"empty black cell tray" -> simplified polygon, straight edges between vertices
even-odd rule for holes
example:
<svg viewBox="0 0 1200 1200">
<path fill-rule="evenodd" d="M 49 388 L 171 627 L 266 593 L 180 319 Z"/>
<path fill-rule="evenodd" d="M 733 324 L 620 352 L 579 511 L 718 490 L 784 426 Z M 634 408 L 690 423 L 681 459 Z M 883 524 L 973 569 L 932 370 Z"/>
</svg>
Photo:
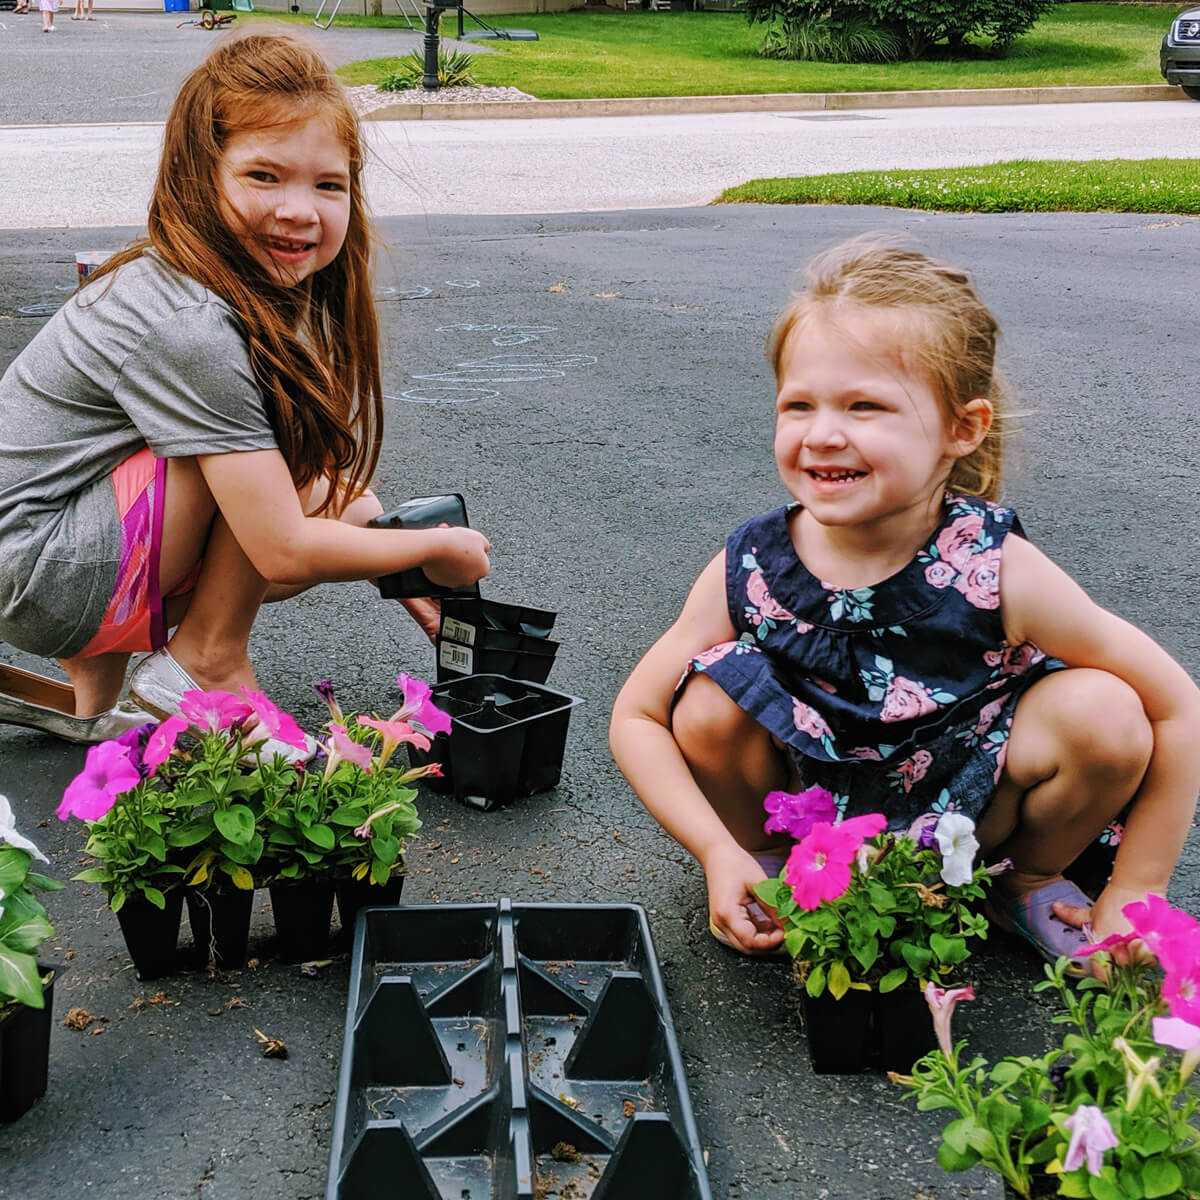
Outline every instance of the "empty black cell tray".
<svg viewBox="0 0 1200 1200">
<path fill-rule="evenodd" d="M 364 910 L 356 926 L 326 1200 L 712 1200 L 682 1066 L 645 912 L 637 905 L 516 904 L 501 898 L 496 905 L 404 906 Z"/>
<path fill-rule="evenodd" d="M 439 734 L 426 752 L 409 747 L 413 765 L 440 762 L 444 774 L 424 781 L 436 791 L 451 792 L 460 800 L 485 810 L 554 787 L 560 778 L 571 709 L 582 700 L 539 684 L 498 675 L 473 675 L 437 684 L 432 689 L 432 701 L 452 716 L 451 735 Z"/>
</svg>

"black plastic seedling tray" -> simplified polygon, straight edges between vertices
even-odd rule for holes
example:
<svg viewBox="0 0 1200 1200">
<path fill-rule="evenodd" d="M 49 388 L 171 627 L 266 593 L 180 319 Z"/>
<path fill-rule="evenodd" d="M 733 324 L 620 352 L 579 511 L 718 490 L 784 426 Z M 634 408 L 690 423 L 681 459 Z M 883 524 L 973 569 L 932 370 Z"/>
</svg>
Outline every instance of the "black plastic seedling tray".
<svg viewBox="0 0 1200 1200">
<path fill-rule="evenodd" d="M 543 685 L 499 675 L 479 674 L 433 685 L 432 701 L 452 717 L 451 735 L 438 734 L 427 752 L 409 748 L 413 765 L 440 762 L 444 775 L 424 780 L 434 791 L 453 792 L 456 798 L 484 810 L 554 787 L 560 778 L 571 709 L 583 701 Z"/>
<path fill-rule="evenodd" d="M 548 637 L 557 616 L 553 611 L 474 597 L 459 597 L 443 599 L 437 645 L 437 679 L 441 682 L 472 674 L 495 674 L 540 683 L 546 682 L 560 645 Z"/>
<path fill-rule="evenodd" d="M 515 904 L 504 898 L 492 905 L 417 905 L 367 909 L 356 925 L 326 1200 L 712 1200 L 685 1078 L 645 912 L 639 905 Z"/>
</svg>

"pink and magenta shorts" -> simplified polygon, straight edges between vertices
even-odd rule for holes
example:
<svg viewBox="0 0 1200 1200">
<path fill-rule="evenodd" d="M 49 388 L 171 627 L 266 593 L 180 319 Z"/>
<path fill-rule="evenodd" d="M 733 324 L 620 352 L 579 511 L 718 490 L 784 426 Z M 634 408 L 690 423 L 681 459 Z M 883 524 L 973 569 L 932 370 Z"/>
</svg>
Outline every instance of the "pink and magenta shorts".
<svg viewBox="0 0 1200 1200">
<path fill-rule="evenodd" d="M 122 529 L 120 558 L 116 582 L 100 628 L 80 654 L 82 658 L 108 653 L 127 653 L 155 650 L 165 645 L 167 637 L 163 598 L 158 581 L 166 481 L 166 460 L 156 458 L 148 446 L 120 463 L 111 475 Z M 197 563 L 185 579 L 168 594 L 169 598 L 192 592 L 201 564 Z"/>
</svg>

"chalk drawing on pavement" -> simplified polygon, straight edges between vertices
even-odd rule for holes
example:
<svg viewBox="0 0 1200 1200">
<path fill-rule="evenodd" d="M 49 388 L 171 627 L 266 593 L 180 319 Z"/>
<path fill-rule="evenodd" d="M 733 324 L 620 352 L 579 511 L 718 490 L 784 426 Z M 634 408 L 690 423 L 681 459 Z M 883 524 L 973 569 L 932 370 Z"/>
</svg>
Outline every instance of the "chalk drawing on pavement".
<svg viewBox="0 0 1200 1200">
<path fill-rule="evenodd" d="M 460 323 L 436 327 L 436 332 L 462 331 L 469 332 L 489 332 L 494 334 L 490 341 L 497 346 L 515 346 L 538 340 L 543 334 L 557 332 L 557 327 L 531 325 L 507 325 Z"/>
</svg>

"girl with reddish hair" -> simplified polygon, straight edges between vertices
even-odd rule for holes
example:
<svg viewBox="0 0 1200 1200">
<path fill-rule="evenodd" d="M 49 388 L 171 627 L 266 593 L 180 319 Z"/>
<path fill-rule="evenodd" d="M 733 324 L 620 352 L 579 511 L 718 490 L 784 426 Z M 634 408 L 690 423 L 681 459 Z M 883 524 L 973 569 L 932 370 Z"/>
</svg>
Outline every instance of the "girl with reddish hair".
<svg viewBox="0 0 1200 1200">
<path fill-rule="evenodd" d="M 109 259 L 33 339 L 0 380 L 0 642 L 60 660 L 74 689 L 73 712 L 56 711 L 46 680 L 0 698 L 0 717 L 81 741 L 102 741 L 132 722 L 175 712 L 183 690 L 257 688 L 246 647 L 259 605 L 324 581 L 367 579 L 418 566 L 439 586 L 472 584 L 487 572 L 489 543 L 481 533 L 460 527 L 412 531 L 365 528 L 382 509 L 369 486 L 381 445 L 382 405 L 378 334 L 370 274 L 371 235 L 362 192 L 364 145 L 358 121 L 343 89 L 317 54 L 291 36 L 252 35 L 221 43 L 184 82 L 169 115 L 145 238 Z M 129 680 L 137 711 L 116 707 L 131 653 L 150 651 Z M 432 601 L 410 607 L 429 632 Z"/>
</svg>

